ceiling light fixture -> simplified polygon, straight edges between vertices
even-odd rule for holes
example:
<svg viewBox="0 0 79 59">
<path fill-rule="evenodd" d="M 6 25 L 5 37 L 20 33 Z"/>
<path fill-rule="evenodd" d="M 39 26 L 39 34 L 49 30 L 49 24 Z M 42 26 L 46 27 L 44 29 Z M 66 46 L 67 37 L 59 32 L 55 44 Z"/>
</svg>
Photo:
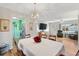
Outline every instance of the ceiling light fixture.
<svg viewBox="0 0 79 59">
<path fill-rule="evenodd" d="M 37 3 L 32 4 L 35 5 L 33 7 L 32 18 L 35 19 L 39 16 L 39 15 L 37 11 Z"/>
</svg>

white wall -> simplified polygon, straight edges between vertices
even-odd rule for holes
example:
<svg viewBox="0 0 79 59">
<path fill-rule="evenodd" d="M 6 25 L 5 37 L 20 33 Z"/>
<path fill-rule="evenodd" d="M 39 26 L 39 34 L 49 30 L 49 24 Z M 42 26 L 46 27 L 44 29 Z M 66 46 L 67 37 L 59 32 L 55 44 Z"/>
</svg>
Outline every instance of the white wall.
<svg viewBox="0 0 79 59">
<path fill-rule="evenodd" d="M 14 11 L 12 11 L 8 9 L 0 7 L 0 18 L 3 19 L 9 19 L 10 21 L 10 31 L 8 32 L 0 32 L 0 43 L 5 42 L 3 43 L 8 43 L 10 46 L 11 49 L 13 46 L 13 42 L 12 29 L 12 17 L 18 17 L 16 18 L 23 17 L 24 18 L 25 17 L 24 14 L 19 13 Z M 26 18 L 27 18 L 27 17 L 26 16 Z"/>
<path fill-rule="evenodd" d="M 79 49 L 79 14 L 78 16 L 78 51 Z"/>
<path fill-rule="evenodd" d="M 47 28 L 46 32 L 49 36 L 49 34 L 54 35 L 56 35 L 58 30 L 59 30 L 59 21 L 58 19 L 55 23 L 55 21 L 51 21 L 39 20 L 38 24 L 41 23 L 46 23 L 47 24 Z M 37 31 L 39 32 L 38 28 Z"/>
<path fill-rule="evenodd" d="M 59 30 L 59 22 L 52 22 L 54 23 L 49 23 L 49 34 L 54 35 L 56 35 L 58 30 Z"/>
<path fill-rule="evenodd" d="M 0 32 L 0 43 L 1 43 L 9 44 L 10 46 L 10 50 L 13 46 L 11 45 L 13 45 L 13 41 L 12 30 L 12 24 L 10 19 L 10 31 L 6 32 Z"/>
</svg>

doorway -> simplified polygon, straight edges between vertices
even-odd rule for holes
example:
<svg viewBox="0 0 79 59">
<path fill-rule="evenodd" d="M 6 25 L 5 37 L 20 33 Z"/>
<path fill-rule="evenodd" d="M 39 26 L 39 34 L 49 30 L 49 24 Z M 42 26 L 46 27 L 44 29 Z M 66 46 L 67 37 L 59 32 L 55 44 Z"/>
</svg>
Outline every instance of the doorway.
<svg viewBox="0 0 79 59">
<path fill-rule="evenodd" d="M 13 25 L 13 32 L 12 30 L 13 34 L 13 38 L 14 38 L 16 42 L 20 41 L 18 40 L 22 38 L 25 32 L 24 33 L 24 28 L 25 20 L 22 18 L 16 18 L 18 19 L 13 19 L 12 23 Z"/>
</svg>

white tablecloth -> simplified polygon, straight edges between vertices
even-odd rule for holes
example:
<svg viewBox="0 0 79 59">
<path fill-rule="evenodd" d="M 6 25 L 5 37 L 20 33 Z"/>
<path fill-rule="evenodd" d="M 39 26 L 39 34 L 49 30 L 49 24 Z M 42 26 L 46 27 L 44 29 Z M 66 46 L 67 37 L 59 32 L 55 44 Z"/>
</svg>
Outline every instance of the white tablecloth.
<svg viewBox="0 0 79 59">
<path fill-rule="evenodd" d="M 59 55 L 63 53 L 64 53 L 64 45 L 63 44 L 59 42 L 53 41 L 46 39 L 41 39 L 43 40 L 39 43 L 35 43 L 33 39 L 34 38 L 29 38 L 27 39 L 28 38 L 19 40 L 18 47 L 21 51 L 22 50 L 25 55 L 34 56 L 54 56 Z"/>
</svg>

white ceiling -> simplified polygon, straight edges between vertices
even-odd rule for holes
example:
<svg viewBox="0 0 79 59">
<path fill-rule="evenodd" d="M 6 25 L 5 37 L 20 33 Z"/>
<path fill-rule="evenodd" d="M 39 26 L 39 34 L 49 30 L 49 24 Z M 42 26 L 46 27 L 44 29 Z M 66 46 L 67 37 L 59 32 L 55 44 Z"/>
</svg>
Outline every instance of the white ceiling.
<svg viewBox="0 0 79 59">
<path fill-rule="evenodd" d="M 50 20 L 51 19 L 55 19 L 60 18 L 65 16 L 62 15 L 66 15 L 65 14 L 70 12 L 79 13 L 77 12 L 79 9 L 79 4 L 77 3 L 37 3 L 37 10 L 40 16 L 38 17 L 41 19 L 46 19 Z M 17 12 L 23 13 L 27 15 L 31 15 L 29 14 L 32 13 L 34 5 L 32 4 L 34 3 L 0 3 L 0 7 L 8 8 L 9 9 L 15 11 L 19 11 Z"/>
</svg>

